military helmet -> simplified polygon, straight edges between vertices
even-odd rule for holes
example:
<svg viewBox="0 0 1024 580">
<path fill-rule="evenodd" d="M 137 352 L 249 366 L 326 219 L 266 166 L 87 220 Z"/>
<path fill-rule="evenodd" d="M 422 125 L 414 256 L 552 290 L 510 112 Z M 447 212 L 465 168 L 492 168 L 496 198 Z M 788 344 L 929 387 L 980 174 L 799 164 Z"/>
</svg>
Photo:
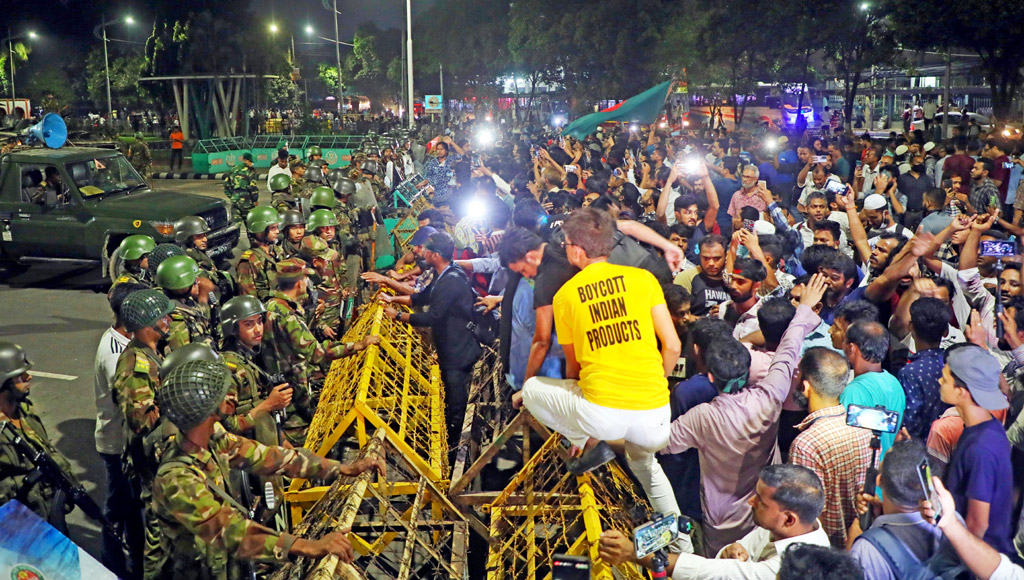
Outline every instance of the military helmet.
<svg viewBox="0 0 1024 580">
<path fill-rule="evenodd" d="M 186 216 L 174 224 L 174 232 L 175 242 L 180 244 L 188 242 L 195 236 L 208 233 L 210 229 L 205 219 L 198 216 Z"/>
<path fill-rule="evenodd" d="M 134 332 L 140 329 L 153 326 L 158 321 L 172 312 L 175 307 L 168 297 L 158 290 L 152 289 L 147 289 L 134 292 L 128 295 L 122 303 L 119 315 L 125 325 L 125 329 L 129 332 Z"/>
<path fill-rule="evenodd" d="M 221 308 L 220 316 L 221 320 L 221 328 L 225 337 L 234 335 L 239 322 L 249 317 L 266 313 L 265 307 L 255 296 L 247 295 L 233 297 L 225 303 Z"/>
<path fill-rule="evenodd" d="M 152 252 L 156 246 L 154 239 L 147 235 L 131 235 L 123 239 L 118 248 L 118 253 L 122 259 L 128 261 L 133 260 L 137 260 Z"/>
<path fill-rule="evenodd" d="M 281 221 L 280 226 L 282 230 L 286 229 L 291 226 L 300 225 L 305 225 L 306 219 L 300 211 L 296 210 L 286 210 L 280 213 Z"/>
<path fill-rule="evenodd" d="M 341 196 L 353 195 L 356 191 L 356 185 L 354 181 L 346 177 L 343 177 L 332 182 L 332 188 Z"/>
<path fill-rule="evenodd" d="M 333 209 L 336 205 L 336 201 L 333 190 L 329 187 L 321 186 L 314 189 L 309 198 L 309 204 L 313 207 Z"/>
<path fill-rule="evenodd" d="M 311 163 L 306 169 L 304 175 L 304 179 L 311 182 L 321 182 L 323 179 L 323 173 L 320 166 L 316 164 Z"/>
<path fill-rule="evenodd" d="M 24 350 L 19 345 L 8 342 L 0 342 L 0 382 L 4 382 L 12 378 L 17 377 L 29 370 L 33 367 L 33 363 L 28 359 Z"/>
<path fill-rule="evenodd" d="M 160 264 L 167 259 L 176 256 L 186 256 L 186 251 L 178 245 L 169 243 L 161 243 L 149 254 L 148 269 L 151 278 L 155 278 L 157 270 Z"/>
<path fill-rule="evenodd" d="M 307 230 L 314 231 L 319 228 L 329 226 L 338 226 L 338 222 L 334 213 L 327 209 L 318 209 L 311 213 L 307 221 Z"/>
<path fill-rule="evenodd" d="M 279 173 L 270 178 L 269 183 L 271 190 L 277 192 L 287 190 L 291 185 L 291 179 L 289 175 L 281 173 Z"/>
<path fill-rule="evenodd" d="M 321 147 L 316 145 L 312 145 L 314 146 L 309 147 L 307 151 L 308 156 L 313 157 L 311 156 L 318 155 L 323 155 Z"/>
<path fill-rule="evenodd" d="M 159 374 L 161 381 L 175 368 L 190 361 L 200 360 L 212 362 L 218 362 L 220 357 L 209 344 L 201 342 L 194 342 L 178 347 L 165 357 L 159 368 Z"/>
<path fill-rule="evenodd" d="M 249 233 L 263 233 L 267 231 L 270 226 L 280 224 L 281 220 L 277 210 L 268 206 L 258 206 L 250 210 L 246 218 L 246 228 Z"/>
<path fill-rule="evenodd" d="M 375 174 L 378 172 L 378 163 L 373 160 L 368 160 L 363 162 L 360 166 L 361 171 L 370 173 Z"/>
<path fill-rule="evenodd" d="M 136 132 L 134 136 L 135 140 L 138 141 L 142 141 L 144 140 L 144 136 L 142 132 Z"/>
<path fill-rule="evenodd" d="M 156 403 L 163 415 L 182 431 L 196 427 L 216 411 L 228 391 L 231 381 L 231 373 L 224 364 L 205 360 L 191 360 L 175 367 L 166 376 L 156 394 Z"/>
<path fill-rule="evenodd" d="M 345 171 L 340 168 L 336 168 L 329 171 L 327 177 L 329 182 L 333 183 L 336 179 L 340 178 L 345 177 Z"/>
<path fill-rule="evenodd" d="M 200 271 L 198 265 L 194 259 L 187 256 L 174 256 L 165 260 L 158 266 L 154 280 L 159 287 L 169 290 L 180 290 L 191 288 L 195 283 Z"/>
</svg>

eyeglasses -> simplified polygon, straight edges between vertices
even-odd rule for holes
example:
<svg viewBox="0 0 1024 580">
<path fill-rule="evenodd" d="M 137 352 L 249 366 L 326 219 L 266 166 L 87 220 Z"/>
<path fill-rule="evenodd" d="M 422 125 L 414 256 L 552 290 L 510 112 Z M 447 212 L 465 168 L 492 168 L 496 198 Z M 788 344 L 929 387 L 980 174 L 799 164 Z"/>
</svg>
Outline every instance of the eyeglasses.
<svg viewBox="0 0 1024 580">
<path fill-rule="evenodd" d="M 561 245 L 563 249 L 568 247 L 571 246 L 577 246 L 578 248 L 578 245 L 570 242 L 566 240 L 562 240 Z"/>
</svg>

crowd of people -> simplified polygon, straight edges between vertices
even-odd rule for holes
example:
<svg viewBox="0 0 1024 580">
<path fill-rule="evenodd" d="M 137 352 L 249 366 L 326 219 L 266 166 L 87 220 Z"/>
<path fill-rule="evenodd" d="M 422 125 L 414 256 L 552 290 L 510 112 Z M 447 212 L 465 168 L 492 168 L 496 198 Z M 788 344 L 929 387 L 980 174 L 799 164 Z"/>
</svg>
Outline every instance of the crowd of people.
<svg viewBox="0 0 1024 580">
<path fill-rule="evenodd" d="M 1019 245 L 1024 199 L 1019 143 L 988 135 L 926 143 L 921 135 L 770 134 L 763 136 L 616 126 L 579 138 L 547 128 L 507 131 L 479 121 L 429 140 L 405 133 L 382 147 L 368 141 L 347 168 L 330 169 L 315 147 L 303 159 L 283 150 L 263 182 L 246 156 L 224 181 L 234 217 L 245 225 L 250 247 L 232 264 L 208 256 L 207 223 L 196 216 L 175 223 L 175 245 L 131 235 L 117 250 L 124 268 L 107 295 L 115 320 L 101 340 L 96 357 L 97 447 L 107 469 L 106 511 L 117 531 L 105 535 L 104 564 L 130 577 L 235 577 L 247 562 L 280 563 L 292 555 L 354 557 L 344 533 L 306 542 L 267 519 L 279 502 L 283 478 L 332 479 L 384 467 L 374 460 L 345 465 L 301 449 L 330 363 L 378 343 L 376 335 L 343 343 L 348 321 L 378 293 L 386 317 L 430 331 L 445 390 L 445 420 L 451 453 L 455 453 L 487 319 L 495 322 L 501 364 L 515 405 L 564 436 L 568 470 L 582 475 L 621 455 L 656 513 L 677 515 L 692 525 L 669 545 L 666 566 L 672 578 L 910 578 L 908 569 L 928 567 L 940 576 L 960 566 L 983 578 L 1019 578 L 1024 539 L 1016 497 L 1023 475 L 1024 316 Z M 31 362 L 19 346 L 0 344 L 0 417 L 58 457 L 28 401 Z M 44 481 L 22 486 L 30 470 L 16 455 L 5 456 L 2 498 L 18 497 L 58 524 L 63 511 Z M 417 206 L 416 195 L 429 201 L 406 253 L 379 270 L 378 258 L 388 253 L 382 217 Z M 611 529 L 601 537 L 600 554 L 607 563 L 654 564 L 635 555 L 632 538 Z M 398 187 L 420 174 L 414 196 Z"/>
</svg>

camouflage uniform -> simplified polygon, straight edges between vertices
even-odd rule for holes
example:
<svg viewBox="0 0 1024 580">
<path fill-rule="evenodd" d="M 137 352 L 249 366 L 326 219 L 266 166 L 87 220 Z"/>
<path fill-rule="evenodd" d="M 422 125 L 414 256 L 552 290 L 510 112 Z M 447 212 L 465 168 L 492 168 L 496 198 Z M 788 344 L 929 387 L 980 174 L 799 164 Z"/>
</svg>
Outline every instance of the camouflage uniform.
<svg viewBox="0 0 1024 580">
<path fill-rule="evenodd" d="M 163 358 L 147 346 L 133 339 L 119 357 L 112 383 L 112 395 L 126 419 L 126 424 L 130 433 L 124 459 L 126 470 L 141 489 L 140 498 L 144 508 L 145 535 L 143 553 L 143 577 L 147 579 L 158 578 L 167 558 L 167 550 L 150 505 L 152 479 L 159 463 L 159 459 L 169 440 L 167 435 L 175 430 L 167 421 L 154 420 L 150 412 L 156 409 L 155 394 L 160 385 L 159 370 Z"/>
<path fill-rule="evenodd" d="M 270 296 L 275 285 L 274 278 L 274 265 L 282 258 L 280 246 L 272 245 L 266 248 L 255 245 L 243 253 L 236 267 L 236 275 L 239 295 L 249 295 L 256 296 L 261 302 L 265 302 Z"/>
<path fill-rule="evenodd" d="M 51 444 L 41 419 L 35 414 L 30 401 L 26 399 L 19 404 L 21 415 L 19 428 L 8 417 L 0 411 L 0 422 L 10 422 L 7 428 L 8 432 L 0 437 L 0 505 L 12 499 L 18 499 L 30 509 L 44 519 L 48 519 L 51 511 L 54 494 L 54 490 L 44 478 L 40 480 L 27 489 L 22 489 L 25 479 L 36 468 L 33 464 L 21 456 L 10 442 L 14 436 L 18 436 L 29 442 L 32 446 L 43 451 L 53 459 L 73 483 L 77 481 L 66 458 Z"/>
<path fill-rule="evenodd" d="M 265 386 L 270 377 L 257 366 L 255 360 L 256 354 L 244 345 L 237 343 L 232 350 L 226 350 L 220 353 L 222 362 L 230 369 L 232 376 L 232 383 L 227 397 L 235 396 L 236 402 L 235 415 L 224 420 L 224 427 L 230 432 L 238 435 L 249 436 L 266 445 L 279 445 L 278 432 L 274 417 L 262 412 L 256 413 L 254 409 L 274 385 Z"/>
<path fill-rule="evenodd" d="M 238 504 L 231 499 L 228 490 L 230 469 L 240 469 L 255 475 L 334 480 L 341 476 L 341 463 L 318 457 L 307 450 L 265 446 L 255 441 L 229 433 L 217 424 L 208 449 L 200 449 L 180 441 L 173 442 L 161 465 L 153 486 L 153 506 L 163 533 L 173 547 L 174 578 L 227 579 L 242 578 L 241 560 L 275 563 L 285 563 L 295 537 L 286 533 L 280 533 L 249 520 Z"/>
<path fill-rule="evenodd" d="M 284 433 L 293 445 L 300 446 L 304 444 L 306 431 L 312 417 L 311 398 L 311 381 L 325 376 L 323 370 L 332 360 L 346 356 L 354 351 L 350 343 L 334 342 L 320 343 L 309 329 L 302 306 L 283 293 L 276 291 L 266 303 L 268 314 L 261 356 L 265 362 L 263 368 L 274 374 L 282 374 L 293 387 L 293 399 L 287 410 L 288 416 L 283 426 Z"/>
<path fill-rule="evenodd" d="M 293 178 L 291 187 L 287 190 L 277 191 L 272 192 L 272 197 L 271 204 L 280 214 L 285 211 L 299 208 L 299 197 L 295 193 L 299 187 Z"/>
<path fill-rule="evenodd" d="M 325 338 L 325 330 L 330 329 L 339 335 L 343 332 L 341 315 L 344 296 L 345 265 L 339 253 L 328 246 L 326 242 L 317 236 L 309 235 L 304 238 L 299 256 L 314 268 L 319 279 L 316 286 L 319 294 L 319 298 L 324 301 L 325 307 L 323 311 L 312 325 L 318 337 Z"/>
<path fill-rule="evenodd" d="M 240 223 L 244 222 L 248 212 L 258 204 L 258 188 L 256 184 L 256 174 L 255 169 L 249 168 L 243 163 L 239 163 L 226 175 L 224 183 L 224 192 L 232 204 L 232 215 L 233 221 Z"/>
<path fill-rule="evenodd" d="M 166 355 L 180 346 L 194 342 L 203 342 L 213 345 L 210 322 L 209 307 L 205 308 L 190 297 L 180 298 L 170 297 L 175 306 L 175 310 L 170 314 L 170 324 L 165 343 L 164 354 Z"/>
<path fill-rule="evenodd" d="M 128 153 L 128 158 L 130 163 L 143 178 L 148 180 L 152 173 L 152 159 L 150 149 L 144 140 L 137 140 L 129 146 Z"/>
<path fill-rule="evenodd" d="M 140 284 L 148 287 L 152 287 L 146 272 L 141 272 L 137 274 L 131 273 L 125 270 L 113 283 L 108 291 L 108 298 L 113 295 L 114 289 L 118 286 L 125 284 Z"/>
</svg>

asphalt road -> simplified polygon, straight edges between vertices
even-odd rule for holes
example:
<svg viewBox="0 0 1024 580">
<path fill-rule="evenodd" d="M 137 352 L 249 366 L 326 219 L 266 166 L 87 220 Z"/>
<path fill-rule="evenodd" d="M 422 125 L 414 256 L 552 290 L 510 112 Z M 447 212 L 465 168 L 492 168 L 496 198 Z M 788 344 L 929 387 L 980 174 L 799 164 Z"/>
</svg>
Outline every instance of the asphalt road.
<svg viewBox="0 0 1024 580">
<path fill-rule="evenodd" d="M 53 376 L 35 375 L 30 397 L 57 448 L 68 458 L 87 491 L 101 505 L 105 494 L 103 465 L 95 449 L 94 429 L 95 419 L 93 368 L 96 349 L 101 336 L 112 321 L 105 293 L 106 287 L 99 268 L 78 268 L 40 264 L 34 264 L 25 271 L 7 272 L 0 269 L 0 312 L 4 313 L 0 334 L 0 341 L 16 342 L 26 350 L 37 371 Z M 67 516 L 72 539 L 99 560 L 100 550 L 99 528 L 77 509 Z M 223 198 L 221 183 L 217 181 L 187 180 L 157 180 L 152 183 L 154 188 Z"/>
</svg>

